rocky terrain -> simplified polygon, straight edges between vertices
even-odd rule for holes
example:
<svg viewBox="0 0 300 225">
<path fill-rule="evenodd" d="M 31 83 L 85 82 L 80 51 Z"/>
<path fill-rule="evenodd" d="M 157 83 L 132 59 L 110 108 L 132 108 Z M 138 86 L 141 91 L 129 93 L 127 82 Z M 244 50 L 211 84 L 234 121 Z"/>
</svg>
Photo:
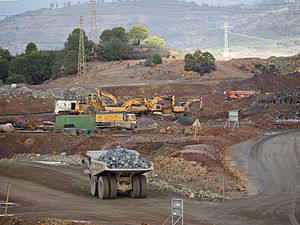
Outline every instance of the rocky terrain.
<svg viewBox="0 0 300 225">
<path fill-rule="evenodd" d="M 13 208 L 14 212 L 30 213 L 40 205 L 38 215 L 60 215 L 59 218 L 70 219 L 66 223 L 76 223 L 75 219 L 85 218 L 89 217 L 89 221 L 104 221 L 98 218 L 105 218 L 112 223 L 116 220 L 116 216 L 108 213 L 113 207 L 119 211 L 118 218 L 128 218 L 132 223 L 141 222 L 147 212 L 147 219 L 155 224 L 166 215 L 158 211 L 159 218 L 148 212 L 157 212 L 159 206 L 169 213 L 169 196 L 184 198 L 187 203 L 188 224 L 196 224 L 199 219 L 195 213 L 196 207 L 207 204 L 206 209 L 224 204 L 235 209 L 238 200 L 231 200 L 250 195 L 253 191 L 248 183 L 248 176 L 237 168 L 230 154 L 230 147 L 258 136 L 276 137 L 278 131 L 293 128 L 299 128 L 299 103 L 297 99 L 300 79 L 299 73 L 289 70 L 285 73 L 268 73 L 251 71 L 252 65 L 265 65 L 265 60 L 261 59 L 232 60 L 227 62 L 217 62 L 217 71 L 200 76 L 193 72 L 188 78 L 182 70 L 183 62 L 179 59 L 165 59 L 161 66 L 143 69 L 138 62 L 128 61 L 134 67 L 124 71 L 125 61 L 114 65 L 106 63 L 95 63 L 92 68 L 96 75 L 89 74 L 85 77 L 64 77 L 39 86 L 19 85 L 16 89 L 9 86 L 0 86 L 0 123 L 13 122 L 23 128 L 13 133 L 0 133 L 0 198 L 4 197 L 4 183 L 11 182 L 14 187 L 13 201 L 22 203 L 20 208 Z M 142 115 L 138 118 L 138 129 L 131 131 L 115 130 L 109 131 L 105 130 L 93 134 L 76 136 L 72 134 L 41 130 L 40 125 L 48 121 L 54 121 L 53 106 L 56 99 L 71 99 L 83 96 L 89 91 L 93 91 L 97 86 L 114 94 L 120 102 L 134 97 L 143 96 L 150 98 L 154 96 L 175 94 L 179 102 L 195 96 L 202 96 L 204 107 L 201 111 L 198 104 L 191 105 L 190 110 L 186 114 Z M 122 196 L 116 201 L 100 202 L 89 195 L 88 176 L 83 175 L 82 156 L 89 150 L 100 150 L 115 149 L 117 146 L 137 150 L 142 157 L 154 164 L 154 170 L 147 174 L 150 187 L 150 197 L 141 203 L 129 204 L 127 197 Z M 256 90 L 258 95 L 229 101 L 225 101 L 224 90 Z M 240 120 L 240 128 L 223 128 L 228 116 L 227 110 L 239 110 Z M 139 75 L 146 71 L 154 74 L 152 79 L 145 79 Z M 287 59 L 274 59 L 282 62 L 278 68 L 286 68 Z M 294 119 L 292 123 L 286 122 L 276 123 L 278 118 L 285 119 Z M 165 80 L 168 75 L 167 71 L 172 71 L 172 80 Z M 197 118 L 200 122 L 200 126 L 191 126 Z M 27 196 L 35 196 L 39 201 L 34 201 Z M 63 214 L 57 213 L 63 209 L 68 208 Z M 58 204 L 62 199 L 66 200 L 63 205 Z M 27 225 L 26 218 L 21 218 L 24 224 Z M 100 207 L 104 214 L 98 215 Z M 295 65 L 300 60 L 295 57 Z M 49 202 L 49 194 L 53 197 Z M 136 74 L 132 73 L 136 67 Z"/>
</svg>

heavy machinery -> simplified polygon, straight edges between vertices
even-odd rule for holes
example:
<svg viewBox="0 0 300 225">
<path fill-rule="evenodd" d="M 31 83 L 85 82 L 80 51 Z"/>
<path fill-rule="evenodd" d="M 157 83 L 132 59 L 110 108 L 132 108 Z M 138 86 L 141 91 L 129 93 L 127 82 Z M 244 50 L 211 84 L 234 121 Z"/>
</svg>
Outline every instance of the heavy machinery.
<svg viewBox="0 0 300 225">
<path fill-rule="evenodd" d="M 147 193 L 147 179 L 143 174 L 152 170 L 153 170 L 153 164 L 151 163 L 149 168 L 109 168 L 107 163 L 99 160 L 101 154 L 105 154 L 108 150 L 104 150 L 100 151 L 87 151 L 84 159 L 82 160 L 83 164 L 86 168 L 84 172 L 89 175 L 90 181 L 90 191 L 93 196 L 97 196 L 101 199 L 113 199 L 117 198 L 117 192 L 128 192 L 131 198 L 145 198 Z M 138 155 L 140 154 L 133 150 L 127 150 Z"/>
<path fill-rule="evenodd" d="M 95 124 L 96 128 L 108 128 L 127 129 L 133 129 L 137 127 L 137 122 L 135 114 L 131 113 L 123 112 L 108 112 L 102 111 L 96 113 Z"/>
<path fill-rule="evenodd" d="M 164 99 L 168 99 L 167 98 L 166 96 L 157 96 L 155 97 L 150 100 L 144 99 L 144 102 L 146 107 L 149 112 L 151 112 L 155 113 L 160 112 L 161 114 L 162 110 L 162 105 L 158 103 Z"/>
<path fill-rule="evenodd" d="M 134 105 L 139 105 L 139 106 L 142 111 L 144 107 L 146 109 L 143 100 L 139 98 L 135 98 L 127 101 L 120 106 L 105 106 L 104 109 L 105 111 L 112 112 L 135 112 L 133 107 L 132 109 L 133 104 Z"/>
<path fill-rule="evenodd" d="M 69 101 L 59 100 L 56 102 L 55 109 L 55 114 L 78 114 L 93 115 L 96 113 L 95 112 L 104 110 L 104 107 L 110 105 L 115 105 L 117 104 L 117 100 L 115 96 L 114 97 L 111 93 L 98 89 L 97 88 L 95 93 L 88 93 L 84 99 L 80 100 L 73 100 Z"/>
<path fill-rule="evenodd" d="M 94 115 L 96 111 L 100 111 L 103 110 L 103 102 L 101 98 L 100 92 L 98 89 L 96 93 L 88 93 L 84 99 L 80 100 L 73 100 L 69 101 L 59 100 L 56 102 L 55 109 L 55 113 L 60 115 L 65 114 L 79 114 Z"/>
<path fill-rule="evenodd" d="M 196 97 L 189 99 L 185 102 L 180 102 L 177 104 L 176 105 L 175 95 L 172 95 L 171 97 L 171 101 L 172 111 L 175 113 L 184 113 L 189 111 L 189 107 L 191 103 L 199 102 L 199 107 L 202 111 L 203 108 L 202 97 Z"/>
<path fill-rule="evenodd" d="M 233 91 L 229 90 L 231 91 L 224 91 L 225 99 L 229 101 L 231 101 L 235 99 L 238 99 L 252 96 L 253 95 L 257 94 L 257 92 L 255 91 Z"/>
</svg>

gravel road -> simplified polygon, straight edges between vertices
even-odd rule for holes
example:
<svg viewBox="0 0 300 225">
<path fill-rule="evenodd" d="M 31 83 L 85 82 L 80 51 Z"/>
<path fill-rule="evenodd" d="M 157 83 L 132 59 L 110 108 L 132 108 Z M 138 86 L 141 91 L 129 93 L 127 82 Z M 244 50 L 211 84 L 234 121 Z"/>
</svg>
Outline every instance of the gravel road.
<svg viewBox="0 0 300 225">
<path fill-rule="evenodd" d="M 185 224 L 200 224 L 253 225 L 280 225 L 284 224 L 299 225 L 300 221 L 300 130 L 290 131 L 279 134 L 266 135 L 256 139 L 234 146 L 231 152 L 232 162 L 237 166 L 247 179 L 248 196 L 236 200 L 219 203 L 203 202 L 188 199 L 184 199 L 185 213 Z M 168 215 L 171 198 L 177 196 L 150 191 L 148 199 L 130 199 L 126 196 L 121 196 L 115 200 L 101 201 L 89 195 L 88 179 L 82 172 L 82 168 L 75 166 L 59 166 L 25 162 L 15 162 L 11 163 L 0 162 L 0 200 L 4 199 L 3 189 L 6 183 L 11 183 L 13 187 L 11 201 L 22 205 L 11 209 L 10 213 L 32 216 L 46 216 L 81 220 L 96 221 L 105 224 L 139 224 L 146 222 L 153 224 L 161 224 Z"/>
</svg>

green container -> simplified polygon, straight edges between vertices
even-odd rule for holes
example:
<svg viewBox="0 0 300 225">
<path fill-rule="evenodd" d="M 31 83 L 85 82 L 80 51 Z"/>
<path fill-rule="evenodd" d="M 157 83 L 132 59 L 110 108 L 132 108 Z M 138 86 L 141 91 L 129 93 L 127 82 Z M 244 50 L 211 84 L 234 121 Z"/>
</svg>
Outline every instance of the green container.
<svg viewBox="0 0 300 225">
<path fill-rule="evenodd" d="M 80 129 L 89 130 L 93 130 L 95 127 L 95 115 L 67 115 L 65 116 L 56 116 L 55 124 L 55 128 L 57 129 L 70 128 Z"/>
</svg>

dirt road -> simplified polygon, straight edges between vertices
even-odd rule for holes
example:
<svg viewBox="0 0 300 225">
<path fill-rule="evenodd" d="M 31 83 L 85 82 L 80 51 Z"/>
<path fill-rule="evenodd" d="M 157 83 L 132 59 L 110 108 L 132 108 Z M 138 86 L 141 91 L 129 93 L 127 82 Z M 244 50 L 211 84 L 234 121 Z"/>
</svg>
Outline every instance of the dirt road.
<svg viewBox="0 0 300 225">
<path fill-rule="evenodd" d="M 248 225 L 252 224 L 263 225 L 288 224 L 299 225 L 300 219 L 300 130 L 276 134 L 271 134 L 234 146 L 232 150 L 233 161 L 241 170 L 248 179 L 247 187 L 249 191 L 249 196 L 235 200 L 221 203 L 200 202 L 195 200 L 185 199 L 185 224 L 225 224 L 232 225 L 239 224 Z M 12 201 L 20 204 L 22 206 L 11 209 L 11 213 L 32 216 L 45 216 L 102 222 L 106 224 L 139 224 L 144 221 L 153 224 L 161 224 L 168 215 L 171 195 L 150 191 L 148 199 L 130 199 L 126 196 L 121 196 L 118 200 L 101 201 L 89 195 L 88 178 L 82 174 L 82 168 L 75 166 L 58 166 L 35 163 L 8 163 L 0 162 L 0 190 L 3 190 L 4 185 L 9 182 L 13 185 Z M 4 193 L 0 191 L 0 200 L 4 197 Z"/>
</svg>

